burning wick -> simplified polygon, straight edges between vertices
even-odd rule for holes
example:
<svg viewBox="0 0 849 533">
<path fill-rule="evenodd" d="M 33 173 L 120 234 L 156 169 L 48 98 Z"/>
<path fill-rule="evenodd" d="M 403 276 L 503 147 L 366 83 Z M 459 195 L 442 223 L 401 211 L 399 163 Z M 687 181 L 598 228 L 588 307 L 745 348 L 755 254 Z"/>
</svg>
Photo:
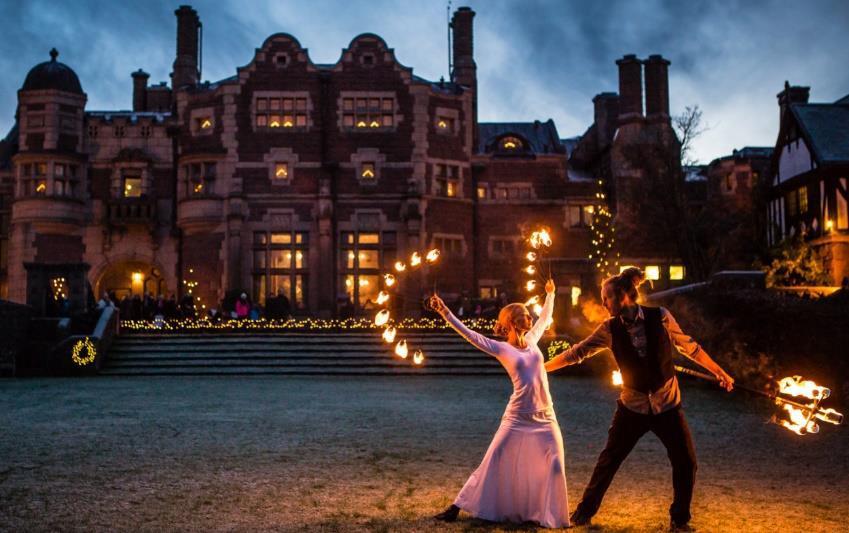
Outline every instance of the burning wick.
<svg viewBox="0 0 849 533">
<path fill-rule="evenodd" d="M 528 252 L 526 255 L 526 259 L 531 262 L 532 262 L 536 261 L 537 257 L 537 254 L 534 252 Z"/>
<path fill-rule="evenodd" d="M 414 252 L 411 256 L 410 261 L 410 265 L 411 267 L 415 267 L 420 265 L 422 260 L 421 256 L 418 252 Z"/>
<path fill-rule="evenodd" d="M 388 327 L 383 331 L 382 337 L 386 343 L 393 343 L 396 336 L 397 331 L 395 327 Z"/>
<path fill-rule="evenodd" d="M 536 286 L 536 281 L 534 280 L 528 280 L 526 284 L 526 290 L 529 292 L 534 291 Z"/>
<path fill-rule="evenodd" d="M 422 351 L 420 350 L 416 350 L 413 355 L 413 363 L 416 365 L 420 365 L 423 363 L 424 359 L 424 355 Z"/>
<path fill-rule="evenodd" d="M 530 275 L 534 275 L 536 272 L 536 268 L 532 265 L 530 265 L 525 268 L 525 272 Z"/>
<path fill-rule="evenodd" d="M 406 340 L 402 340 L 397 343 L 395 350 L 395 354 L 401 358 L 406 359 L 408 355 L 408 351 L 407 344 Z"/>
<path fill-rule="evenodd" d="M 384 281 L 387 287 L 391 287 L 395 284 L 396 280 L 393 274 L 385 274 L 384 277 Z"/>
<path fill-rule="evenodd" d="M 374 322 L 377 327 L 385 325 L 389 321 L 390 315 L 389 311 L 385 309 L 377 313 Z"/>
<path fill-rule="evenodd" d="M 440 256 L 440 251 L 437 249 L 431 249 L 427 254 L 425 258 L 428 263 L 433 263 L 437 261 Z"/>
<path fill-rule="evenodd" d="M 531 298 L 525 302 L 525 306 L 527 307 L 532 306 L 538 304 L 540 299 L 539 295 L 536 295 Z"/>
<path fill-rule="evenodd" d="M 377 297 L 376 301 L 378 305 L 381 305 L 388 301 L 390 298 L 389 294 L 384 291 L 380 291 Z"/>
<path fill-rule="evenodd" d="M 541 313 L 543 308 L 540 304 L 534 304 L 533 307 L 533 312 L 538 316 L 540 316 Z"/>
<path fill-rule="evenodd" d="M 546 247 L 550 247 L 552 244 L 552 240 L 550 235 L 547 230 L 544 229 L 539 231 L 539 239 L 541 244 Z"/>
<path fill-rule="evenodd" d="M 793 396 L 803 396 L 810 399 L 824 399 L 830 396 L 830 389 L 818 385 L 814 382 L 810 380 L 802 380 L 801 376 L 784 377 L 779 382 L 780 393 L 787 394 Z"/>
<path fill-rule="evenodd" d="M 399 261 L 396 261 L 394 265 L 395 270 L 398 272 L 402 272 L 406 270 L 406 266 L 403 262 Z"/>
<path fill-rule="evenodd" d="M 621 386 L 623 385 L 623 381 L 621 373 L 619 370 L 614 370 L 612 373 L 612 381 L 613 385 L 617 386 Z"/>
</svg>

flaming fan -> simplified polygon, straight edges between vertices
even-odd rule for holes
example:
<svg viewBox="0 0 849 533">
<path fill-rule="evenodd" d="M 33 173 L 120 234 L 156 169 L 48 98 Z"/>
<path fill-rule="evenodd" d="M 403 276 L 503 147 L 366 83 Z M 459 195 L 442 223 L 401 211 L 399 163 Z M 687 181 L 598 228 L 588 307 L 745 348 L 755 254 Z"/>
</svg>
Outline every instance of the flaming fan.
<svg viewBox="0 0 849 533">
<path fill-rule="evenodd" d="M 407 360 L 410 352 L 406 339 L 400 339 L 396 344 L 397 328 L 390 323 L 390 311 L 384 308 L 375 315 L 374 324 L 378 327 L 385 327 L 381 335 L 383 340 L 389 344 L 395 344 L 394 352 L 397 357 Z M 434 264 L 439 258 L 441 252 L 437 249 L 432 249 L 423 256 L 418 252 L 414 252 L 411 256 L 408 265 L 401 261 L 396 261 L 394 265 L 395 272 L 399 275 L 417 268 L 423 264 Z M 394 274 L 386 273 L 383 277 L 385 287 L 390 288 L 397 287 L 398 281 Z M 415 350 L 412 359 L 412 363 L 417 366 L 421 366 L 426 358 L 421 350 Z M 381 290 L 377 298 L 378 305 L 385 305 L 391 298 L 389 293 Z"/>
<path fill-rule="evenodd" d="M 542 277 L 542 271 L 544 263 L 545 255 L 552 244 L 552 240 L 549 231 L 545 228 L 533 232 L 528 240 L 528 243 L 531 249 L 525 254 L 525 258 L 529 264 L 522 269 L 522 272 L 532 277 L 525 284 L 525 288 L 528 293 L 534 293 L 539 288 L 544 286 L 545 281 Z M 539 316 L 542 310 L 541 297 L 538 293 L 525 302 L 525 306 L 531 308 L 534 313 Z M 548 279 L 551 279 L 551 265 L 549 259 L 548 268 Z"/>
<path fill-rule="evenodd" d="M 804 380 L 799 376 L 782 378 L 778 383 L 778 392 L 771 392 L 758 389 L 743 384 L 735 383 L 734 388 L 771 399 L 777 405 L 781 407 L 782 413 L 787 413 L 787 419 L 776 414 L 769 420 L 799 435 L 814 434 L 819 432 L 819 425 L 816 420 L 836 425 L 841 425 L 843 421 L 843 415 L 832 408 L 825 408 L 821 405 L 831 394 L 830 389 L 817 385 L 814 381 Z M 714 376 L 676 365 L 675 369 L 679 372 L 713 382 L 717 381 Z M 791 400 L 785 396 L 803 399 L 799 400 Z"/>
</svg>

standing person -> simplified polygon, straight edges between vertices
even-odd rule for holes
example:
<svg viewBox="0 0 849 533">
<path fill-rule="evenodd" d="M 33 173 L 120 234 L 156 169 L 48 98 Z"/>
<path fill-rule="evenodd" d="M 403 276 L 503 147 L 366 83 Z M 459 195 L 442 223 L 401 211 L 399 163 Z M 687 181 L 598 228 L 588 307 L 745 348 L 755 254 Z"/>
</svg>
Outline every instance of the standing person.
<svg viewBox="0 0 849 533">
<path fill-rule="evenodd" d="M 431 297 L 430 306 L 438 313 L 464 338 L 479 349 L 495 357 L 508 372 L 514 388 L 500 425 L 480 465 L 472 474 L 450 507 L 435 517 L 440 520 L 454 521 L 461 508 L 476 517 L 492 521 L 536 522 L 545 527 L 570 527 L 563 442 L 554 411 L 542 354 L 537 345 L 551 318 L 554 302 L 555 285 L 550 279 L 546 285 L 545 303 L 537 321 L 532 324 L 531 316 L 523 304 L 513 303 L 501 309 L 495 329 L 495 334 L 507 337 L 506 343 L 492 340 L 468 329 L 451 312 L 437 295 Z"/>
<path fill-rule="evenodd" d="M 279 318 L 286 320 L 291 319 L 291 306 L 289 298 L 286 296 L 286 292 L 283 288 L 278 289 L 278 294 L 277 298 L 278 304 Z"/>
<path fill-rule="evenodd" d="M 251 306 L 246 293 L 241 293 L 240 297 L 235 303 L 235 311 L 237 319 L 247 319 L 250 312 Z"/>
<path fill-rule="evenodd" d="M 545 364 L 546 371 L 551 372 L 568 365 L 577 364 L 605 349 L 611 349 L 622 375 L 623 386 L 604 449 L 601 453 L 581 501 L 571 518 L 574 525 L 588 525 L 599 508 L 605 493 L 619 467 L 642 436 L 651 430 L 665 446 L 672 465 L 674 498 L 670 510 L 670 529 L 674 531 L 693 531 L 688 524 L 691 517 L 690 508 L 697 465 L 692 438 L 681 407 L 681 395 L 674 368 L 673 359 L 675 349 L 714 374 L 723 388 L 731 392 L 734 381 L 694 340 L 683 332 L 669 311 L 661 307 L 648 307 L 637 304 L 639 286 L 645 281 L 645 275 L 638 267 L 628 267 L 620 274 L 606 279 L 602 285 L 602 301 L 610 316 L 590 336 L 556 356 Z"/>
</svg>

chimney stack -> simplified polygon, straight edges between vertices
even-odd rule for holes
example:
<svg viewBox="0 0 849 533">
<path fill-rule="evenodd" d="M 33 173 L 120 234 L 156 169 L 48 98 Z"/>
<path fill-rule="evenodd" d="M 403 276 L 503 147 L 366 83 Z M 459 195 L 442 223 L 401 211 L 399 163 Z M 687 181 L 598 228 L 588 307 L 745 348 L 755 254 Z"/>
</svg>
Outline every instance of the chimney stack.
<svg viewBox="0 0 849 533">
<path fill-rule="evenodd" d="M 595 122 L 599 147 L 600 149 L 606 147 L 611 142 L 617 127 L 617 120 L 619 113 L 619 96 L 615 93 L 606 92 L 598 94 L 593 98 L 594 108 L 594 124 Z"/>
<path fill-rule="evenodd" d="M 615 62 L 619 68 L 619 92 L 620 96 L 619 107 L 619 121 L 620 125 L 630 122 L 641 121 L 643 117 L 642 92 L 642 63 L 634 54 L 630 54 Z"/>
<path fill-rule="evenodd" d="M 469 7 L 460 7 L 454 13 L 450 25 L 452 32 L 452 62 L 451 81 L 472 88 L 472 116 L 473 146 L 477 146 L 478 138 L 477 130 L 478 118 L 478 100 L 476 70 L 473 51 L 473 19 L 476 13 Z"/>
<path fill-rule="evenodd" d="M 141 69 L 131 74 L 133 81 L 133 111 L 140 112 L 147 111 L 147 90 L 148 80 L 150 75 Z"/>
<path fill-rule="evenodd" d="M 790 86 L 789 81 L 785 81 L 784 90 L 777 94 L 778 103 L 780 108 L 780 118 L 783 119 L 791 104 L 795 104 L 799 103 L 804 104 L 808 103 L 810 90 L 810 87 L 796 86 Z"/>
<path fill-rule="evenodd" d="M 669 106 L 668 71 L 669 61 L 665 59 L 660 55 L 652 55 L 643 63 L 645 64 L 646 116 L 649 121 L 656 122 L 666 122 L 670 121 Z"/>
<path fill-rule="evenodd" d="M 192 86 L 197 85 L 200 76 L 198 67 L 199 51 L 199 35 L 201 24 L 197 12 L 189 6 L 183 4 L 175 12 L 177 19 L 177 48 L 175 60 L 173 64 L 172 81 L 172 89 L 176 90 L 184 86 Z"/>
</svg>

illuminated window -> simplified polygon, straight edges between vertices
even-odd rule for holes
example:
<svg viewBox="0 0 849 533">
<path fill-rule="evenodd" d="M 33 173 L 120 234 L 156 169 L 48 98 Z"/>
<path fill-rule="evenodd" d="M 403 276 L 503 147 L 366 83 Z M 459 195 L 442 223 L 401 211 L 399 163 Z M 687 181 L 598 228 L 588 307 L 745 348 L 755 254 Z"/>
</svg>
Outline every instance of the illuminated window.
<svg viewBox="0 0 849 533">
<path fill-rule="evenodd" d="M 255 126 L 260 129 L 295 128 L 304 128 L 308 125 L 307 118 L 308 103 L 306 98 L 287 97 L 283 98 L 272 98 L 260 97 L 255 100 Z"/>
<path fill-rule="evenodd" d="M 798 190 L 798 201 L 799 213 L 802 214 L 806 213 L 808 210 L 808 192 L 807 187 L 803 187 Z"/>
<path fill-rule="evenodd" d="M 308 232 L 255 232 L 254 237 L 252 270 L 255 301 L 263 305 L 268 297 L 283 295 L 289 300 L 291 309 L 295 311 L 306 308 L 305 290 L 307 283 Z"/>
<path fill-rule="evenodd" d="M 464 252 L 463 247 L 463 241 L 462 237 L 436 237 L 434 240 L 434 247 L 440 250 L 442 255 L 448 257 L 457 257 L 462 256 Z"/>
<path fill-rule="evenodd" d="M 680 265 L 671 265 L 669 268 L 669 272 L 670 280 L 683 280 L 685 274 L 684 267 Z"/>
<path fill-rule="evenodd" d="M 289 166 L 287 162 L 283 162 L 281 163 L 276 163 L 275 166 L 274 175 L 275 179 L 279 180 L 283 180 L 285 181 L 289 179 Z"/>
<path fill-rule="evenodd" d="M 382 273 L 396 260 L 395 249 L 396 240 L 394 232 L 343 232 L 341 236 L 340 265 L 341 288 L 345 291 L 347 298 L 356 310 L 372 312 L 378 309 L 377 297 L 384 284 Z"/>
<path fill-rule="evenodd" d="M 646 266 L 644 271 L 646 276 L 646 280 L 652 280 L 652 281 L 660 279 L 660 268 L 655 265 Z"/>
<path fill-rule="evenodd" d="M 486 199 L 488 195 L 487 194 L 487 188 L 482 186 L 478 186 L 477 189 L 477 198 L 480 199 Z"/>
<path fill-rule="evenodd" d="M 363 130 L 386 129 L 394 126 L 394 113 L 395 105 L 394 98 L 385 98 L 371 97 L 369 98 L 343 98 L 341 111 L 342 117 L 342 126 L 348 129 Z"/>
<path fill-rule="evenodd" d="M 376 178 L 376 168 L 374 162 L 363 162 L 361 165 L 360 178 L 365 181 L 374 181 Z"/>
<path fill-rule="evenodd" d="M 196 122 L 197 130 L 203 131 L 206 130 L 212 130 L 213 124 L 211 117 L 205 116 L 196 118 Z"/>
<path fill-rule="evenodd" d="M 123 192 L 123 197 L 128 198 L 139 198 L 142 194 L 142 180 L 140 174 L 134 172 L 130 173 L 125 173 L 123 176 L 123 184 L 122 188 Z"/>
<path fill-rule="evenodd" d="M 436 121 L 437 131 L 444 133 L 453 133 L 455 130 L 455 120 L 452 118 L 444 116 L 439 116 Z"/>
<path fill-rule="evenodd" d="M 35 186 L 35 194 L 40 195 L 46 195 L 47 189 L 47 184 L 46 180 L 37 180 Z"/>
<path fill-rule="evenodd" d="M 460 183 L 459 179 L 460 173 L 460 169 L 457 165 L 435 164 L 434 169 L 434 195 L 446 197 L 460 197 Z"/>
<path fill-rule="evenodd" d="M 579 305 L 579 301 L 581 294 L 581 289 L 578 287 L 573 286 L 572 288 L 571 286 L 571 305 L 574 307 Z"/>
<path fill-rule="evenodd" d="M 215 162 L 199 162 L 189 164 L 184 166 L 184 173 L 187 179 L 187 195 L 190 196 L 206 195 L 214 193 L 214 182 L 216 178 L 217 166 Z"/>
<path fill-rule="evenodd" d="M 500 140 L 499 146 L 501 150 L 506 151 L 515 151 L 523 149 L 523 144 L 521 140 L 516 137 L 508 136 Z"/>
<path fill-rule="evenodd" d="M 578 205 L 569 205 L 569 225 L 574 228 L 585 227 L 589 227 L 592 223 L 592 219 L 594 211 L 594 207 L 591 205 L 586 205 L 582 206 Z"/>
</svg>

